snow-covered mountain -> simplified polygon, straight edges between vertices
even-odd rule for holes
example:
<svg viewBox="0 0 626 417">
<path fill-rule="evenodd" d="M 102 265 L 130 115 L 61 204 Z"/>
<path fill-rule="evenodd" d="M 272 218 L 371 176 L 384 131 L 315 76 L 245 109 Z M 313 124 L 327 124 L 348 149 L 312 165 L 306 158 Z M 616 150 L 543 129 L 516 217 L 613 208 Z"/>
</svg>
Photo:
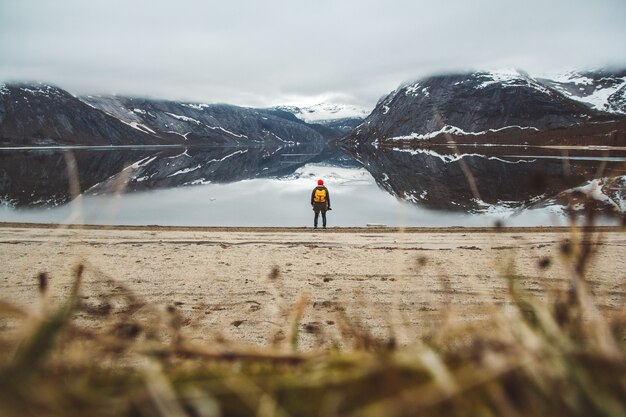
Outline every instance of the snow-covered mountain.
<svg viewBox="0 0 626 417">
<path fill-rule="evenodd" d="M 204 104 L 112 96 L 98 96 L 76 97 L 61 88 L 43 84 L 24 83 L 0 84 L 0 144 L 6 146 L 81 145 L 197 144 L 216 145 L 266 145 L 279 146 L 301 144 L 321 144 L 344 135 L 347 130 L 342 126 L 326 126 L 308 123 L 285 111 L 274 109 L 255 109 L 223 104 Z"/>
<path fill-rule="evenodd" d="M 558 74 L 546 75 L 545 78 L 537 77 L 538 80 L 546 85 L 551 87 L 560 92 L 569 98 L 580 102 L 596 110 L 621 114 L 626 114 L 626 70 L 617 71 L 599 70 L 594 71 L 569 71 Z"/>
<path fill-rule="evenodd" d="M 594 177 L 598 164 L 584 159 L 568 162 L 571 172 L 564 175 L 563 161 L 558 158 L 543 158 L 540 151 L 533 151 L 541 157 L 502 158 L 490 147 L 476 148 L 474 144 L 517 145 L 510 155 L 520 155 L 523 150 L 518 145 L 601 145 L 626 146 L 626 118 L 620 107 L 623 94 L 623 73 L 604 73 L 586 74 L 584 92 L 580 78 L 553 80 L 531 76 L 521 71 L 481 71 L 468 73 L 433 76 L 402 85 L 381 100 L 371 114 L 341 142 L 373 176 L 381 186 L 399 198 L 431 208 L 483 212 L 505 207 L 512 208 L 528 207 L 559 195 L 567 196 L 566 190 L 582 186 L 577 180 Z M 441 145 L 451 140 L 466 153 L 459 153 Z M 616 162 L 608 162 L 616 172 L 624 172 L 619 157 Z M 546 178 L 546 183 L 538 188 L 532 178 Z M 474 177 L 471 187 L 467 178 L 468 170 Z"/>
<path fill-rule="evenodd" d="M 584 144 L 584 137 L 594 136 L 590 144 L 597 144 L 604 140 L 615 141 L 615 130 L 622 141 L 626 139 L 624 107 L 624 72 L 610 73 L 606 72 L 588 73 L 586 78 L 571 78 L 569 83 L 563 78 L 558 81 L 533 77 L 521 71 L 509 70 L 505 71 L 481 71 L 468 73 L 433 76 L 402 85 L 381 100 L 371 114 L 344 139 L 354 145 L 367 142 L 376 144 L 397 142 L 412 143 L 423 141 L 444 142 L 451 136 L 461 142 L 522 143 L 539 142 L 564 144 L 568 140 L 575 140 L 577 144 Z M 585 87 L 573 88 L 584 79 Z M 567 135 L 563 135 L 563 128 L 574 130 Z M 618 123 L 617 128 L 610 123 Z"/>
<path fill-rule="evenodd" d="M 0 86 L 0 143 L 6 145 L 76 144 L 90 145 L 133 144 L 197 144 L 228 145 L 322 143 L 346 135 L 346 142 L 383 144 L 387 142 L 413 143 L 417 141 L 442 142 L 451 136 L 460 141 L 481 142 L 572 144 L 618 144 L 626 140 L 626 71 L 599 71 L 571 72 L 552 77 L 534 77 L 521 71 L 483 71 L 433 76 L 402 85 L 379 101 L 372 112 L 354 105 L 321 103 L 313 106 L 283 106 L 267 109 L 256 109 L 223 104 L 204 104 L 113 96 L 76 97 L 59 88 L 41 84 L 6 84 Z"/>
<path fill-rule="evenodd" d="M 286 111 L 291 113 L 300 119 L 310 123 L 317 123 L 333 121 L 344 119 L 364 119 L 372 110 L 353 105 L 330 103 L 319 103 L 311 106 L 276 106 L 277 109 Z"/>
<path fill-rule="evenodd" d="M 0 88 L 0 145 L 24 146 L 55 145 L 61 144 L 72 145 L 78 144 L 89 145 L 153 144 L 170 142 L 130 127 L 118 119 L 93 108 L 60 88 L 42 84 L 18 83 L 16 84 L 3 84 Z"/>
<path fill-rule="evenodd" d="M 205 104 L 149 99 L 144 99 L 116 96 L 81 96 L 81 100 L 137 129 L 161 136 L 176 137 L 183 143 L 207 143 L 215 145 L 256 145 L 261 144 L 294 145 L 300 143 L 320 143 L 340 135 L 340 131 L 331 131 L 303 122 L 289 113 L 273 110 L 248 108 L 224 104 Z"/>
</svg>

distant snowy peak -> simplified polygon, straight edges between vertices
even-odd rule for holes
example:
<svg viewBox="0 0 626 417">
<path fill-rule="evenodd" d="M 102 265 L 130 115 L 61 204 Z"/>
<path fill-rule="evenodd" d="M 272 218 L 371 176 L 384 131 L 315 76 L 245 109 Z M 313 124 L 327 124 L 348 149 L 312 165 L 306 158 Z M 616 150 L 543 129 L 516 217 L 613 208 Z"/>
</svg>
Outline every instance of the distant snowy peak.
<svg viewBox="0 0 626 417">
<path fill-rule="evenodd" d="M 611 72 L 613 71 L 600 70 L 596 71 L 571 71 L 555 74 L 544 75 L 538 78 L 541 82 L 546 84 L 558 91 L 569 98 L 583 103 L 596 110 L 613 113 L 626 114 L 626 70 Z"/>
<path fill-rule="evenodd" d="M 338 129 L 317 130 L 293 117 L 288 118 L 273 111 L 243 107 L 225 104 L 208 104 L 116 96 L 87 96 L 82 99 L 91 105 L 116 118 L 135 129 L 161 138 L 188 143 L 207 143 L 220 146 L 238 146 L 252 144 L 291 145 L 299 143 L 319 144 L 328 139 L 340 136 L 344 132 Z"/>
<path fill-rule="evenodd" d="M 370 110 L 357 106 L 353 105 L 326 103 L 320 103 L 315 105 L 303 107 L 293 106 L 279 106 L 275 109 L 286 111 L 295 115 L 295 116 L 308 123 L 323 122 L 341 119 L 364 118 L 370 113 Z"/>
</svg>

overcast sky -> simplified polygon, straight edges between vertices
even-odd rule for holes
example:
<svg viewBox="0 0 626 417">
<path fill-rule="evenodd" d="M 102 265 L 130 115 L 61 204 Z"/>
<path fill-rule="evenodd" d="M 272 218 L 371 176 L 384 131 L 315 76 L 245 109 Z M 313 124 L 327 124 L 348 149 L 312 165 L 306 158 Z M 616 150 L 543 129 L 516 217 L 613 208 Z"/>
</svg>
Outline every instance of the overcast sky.
<svg viewBox="0 0 626 417">
<path fill-rule="evenodd" d="M 0 0 L 0 80 L 31 80 L 53 83 L 76 94 L 110 93 L 205 102 L 221 102 L 252 106 L 266 106 L 280 104 L 313 104 L 322 100 L 373 107 L 378 99 L 404 82 L 435 73 L 459 70 L 508 67 L 524 69 L 531 73 L 610 65 L 626 67 L 626 0 L 375 0 L 267 0 L 263 1 L 243 0 Z"/>
</svg>

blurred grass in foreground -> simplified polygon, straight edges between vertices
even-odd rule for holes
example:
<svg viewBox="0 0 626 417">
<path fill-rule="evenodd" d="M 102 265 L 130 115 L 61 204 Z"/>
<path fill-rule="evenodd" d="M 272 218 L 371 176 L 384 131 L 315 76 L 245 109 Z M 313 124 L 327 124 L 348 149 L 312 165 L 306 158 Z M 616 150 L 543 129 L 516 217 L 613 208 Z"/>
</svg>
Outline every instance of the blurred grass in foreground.
<svg viewBox="0 0 626 417">
<path fill-rule="evenodd" d="M 81 295 L 81 280 L 88 263 L 75 266 L 74 285 L 64 303 L 37 317 L 5 301 L 0 303 L 1 320 L 17 324 L 19 332 L 0 332 L 0 415 L 9 417 L 36 416 L 358 416 L 626 416 L 626 310 L 606 316 L 598 310 L 585 284 L 585 272 L 601 238 L 587 227 L 573 229 L 571 238 L 560 245 L 561 258 L 571 269 L 568 287 L 543 302 L 521 288 L 513 263 L 503 266 L 503 278 L 509 283 L 510 311 L 491 309 L 480 326 L 442 327 L 408 347 L 397 347 L 393 339 L 378 340 L 344 316 L 342 347 L 312 353 L 298 351 L 299 320 L 308 300 L 303 298 L 292 313 L 293 324 L 286 339 L 291 349 L 250 350 L 221 344 L 194 345 L 186 341 L 180 330 L 186 318 L 173 306 L 160 315 L 118 283 L 116 296 L 96 294 L 90 304 Z M 48 276 L 43 272 L 39 277 L 41 295 L 45 298 Z M 85 318 L 100 324 L 86 327 Z"/>
</svg>

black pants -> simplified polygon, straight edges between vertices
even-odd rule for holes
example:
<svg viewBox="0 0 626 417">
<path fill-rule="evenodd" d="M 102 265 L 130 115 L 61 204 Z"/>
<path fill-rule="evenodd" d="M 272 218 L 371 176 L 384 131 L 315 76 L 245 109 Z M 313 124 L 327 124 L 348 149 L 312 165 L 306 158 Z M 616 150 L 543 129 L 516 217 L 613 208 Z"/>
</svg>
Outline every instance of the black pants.
<svg viewBox="0 0 626 417">
<path fill-rule="evenodd" d="M 321 212 L 322 216 L 322 224 L 325 229 L 327 223 L 326 218 L 326 214 L 327 208 L 325 204 L 322 206 L 323 205 L 314 204 L 313 209 L 315 214 L 314 219 L 314 227 L 317 228 L 319 215 Z"/>
</svg>

